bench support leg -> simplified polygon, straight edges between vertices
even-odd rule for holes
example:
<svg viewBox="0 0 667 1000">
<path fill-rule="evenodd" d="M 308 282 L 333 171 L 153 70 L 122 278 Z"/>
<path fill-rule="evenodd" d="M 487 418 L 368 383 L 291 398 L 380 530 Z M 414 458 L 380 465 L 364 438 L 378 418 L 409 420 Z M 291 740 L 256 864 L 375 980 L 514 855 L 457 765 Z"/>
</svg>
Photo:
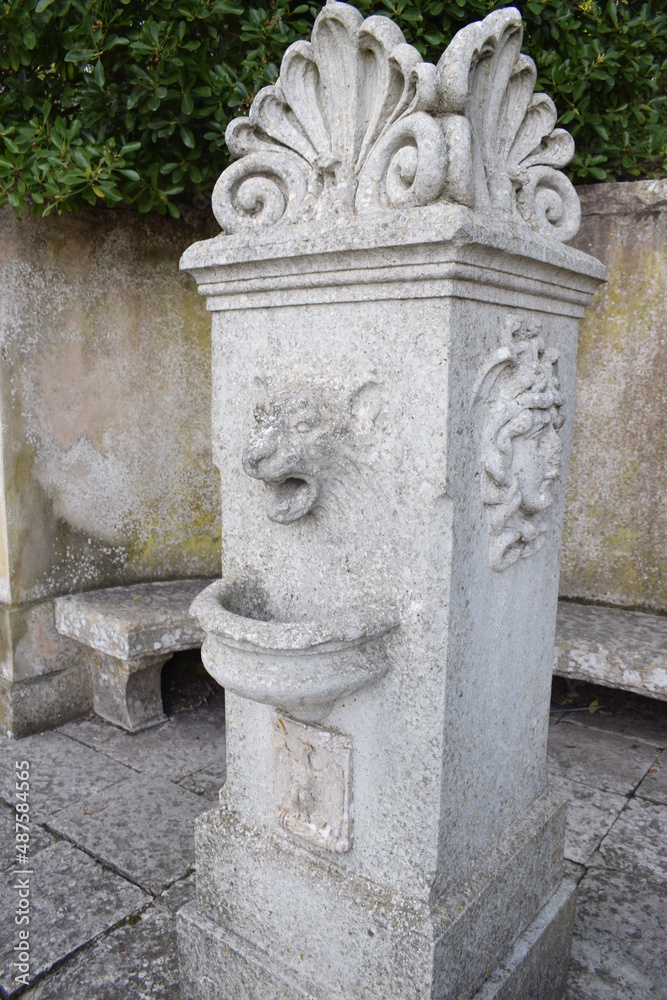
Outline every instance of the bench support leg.
<svg viewBox="0 0 667 1000">
<path fill-rule="evenodd" d="M 93 657 L 91 674 L 93 687 L 94 710 L 99 716 L 131 732 L 135 732 L 158 724 L 166 720 L 163 710 L 161 691 L 161 668 L 171 655 L 150 655 L 125 660 L 97 652 Z"/>
</svg>

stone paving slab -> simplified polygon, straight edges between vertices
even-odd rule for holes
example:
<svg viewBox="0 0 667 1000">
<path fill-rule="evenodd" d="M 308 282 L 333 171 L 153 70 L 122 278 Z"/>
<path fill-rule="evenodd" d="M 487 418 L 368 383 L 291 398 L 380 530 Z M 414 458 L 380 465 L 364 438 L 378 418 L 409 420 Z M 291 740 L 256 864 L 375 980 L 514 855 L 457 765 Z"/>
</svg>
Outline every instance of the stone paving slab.
<svg viewBox="0 0 667 1000">
<path fill-rule="evenodd" d="M 619 872 L 591 869 L 579 884 L 571 964 L 566 997 L 570 1000 L 664 1000 L 667 995 L 667 887 Z"/>
<path fill-rule="evenodd" d="M 172 885 L 160 895 L 159 900 L 163 904 L 174 914 L 183 906 L 188 902 L 195 898 L 196 888 L 196 874 L 193 872 L 185 878 L 180 880 Z"/>
<path fill-rule="evenodd" d="M 155 895 L 194 868 L 194 819 L 211 806 L 207 800 L 184 790 L 171 782 L 151 774 L 137 774 L 127 780 L 115 785 L 112 796 L 100 792 L 54 815 L 50 822 L 50 827 L 142 887 Z"/>
<path fill-rule="evenodd" d="M 122 920 L 145 906 L 151 898 L 68 843 L 58 842 L 33 856 L 30 877 L 30 980 L 45 972 L 67 956 Z M 3 874 L 0 889 L 0 950 L 2 957 L 0 984 L 8 996 L 13 996 L 24 987 L 16 985 L 12 966 L 17 927 L 14 922 L 18 893 L 14 886 L 18 878 L 9 870 Z"/>
<path fill-rule="evenodd" d="M 634 791 L 655 761 L 658 754 L 653 747 L 610 734 L 604 734 L 580 727 L 561 724 L 549 726 L 548 761 L 550 775 L 578 782 L 608 792 L 627 795 Z"/>
<path fill-rule="evenodd" d="M 211 802 L 218 803 L 220 791 L 226 779 L 226 762 L 222 760 L 182 779 L 178 784 L 183 788 L 196 794 L 205 796 Z"/>
<path fill-rule="evenodd" d="M 176 933 L 173 914 L 162 907 L 154 906 L 140 916 L 138 922 L 127 923 L 76 955 L 45 981 L 38 984 L 26 993 L 24 1000 L 140 1000 L 180 1000 Z"/>
<path fill-rule="evenodd" d="M 609 733 L 629 739 L 634 742 L 646 743 L 660 749 L 667 748 L 667 726 L 658 713 L 654 719 L 644 711 L 631 710 L 620 716 L 586 712 L 555 713 L 554 718 L 561 723 L 605 733 Z M 604 700 L 604 694 L 600 694 L 600 702 Z"/>
<path fill-rule="evenodd" d="M 636 792 L 636 796 L 657 803 L 667 805 L 667 752 L 663 752 L 658 758 L 655 764 L 649 771 L 639 786 Z"/>
<path fill-rule="evenodd" d="M 211 699 L 212 703 L 194 712 L 177 714 L 161 725 L 136 733 L 130 733 L 97 719 L 74 722 L 62 728 L 62 732 L 74 739 L 140 772 L 159 775 L 175 782 L 210 766 L 218 770 L 225 757 L 224 700 L 219 697 Z"/>
<path fill-rule="evenodd" d="M 627 802 L 625 796 L 602 791 L 555 775 L 550 781 L 552 789 L 556 794 L 567 802 L 567 817 L 564 855 L 567 860 L 581 864 L 587 862 L 624 808 Z"/>
<path fill-rule="evenodd" d="M 129 768 L 57 732 L 46 732 L 17 741 L 9 741 L 0 751 L 0 797 L 10 806 L 14 804 L 15 784 L 15 762 L 26 760 L 30 765 L 30 816 L 32 821 L 42 822 L 50 818 L 55 812 L 98 793 L 117 782 L 130 777 L 134 772 Z"/>
<path fill-rule="evenodd" d="M 647 877 L 663 882 L 667 882 L 667 806 L 654 804 L 644 800 L 635 798 L 630 800 L 626 808 L 617 820 L 612 829 L 601 845 L 599 852 L 592 860 L 592 864 L 631 872 L 637 870 Z M 667 946 L 665 958 L 667 965 Z"/>
<path fill-rule="evenodd" d="M 12 808 L 0 803 L 0 872 L 16 864 L 15 833 L 15 813 Z M 30 858 L 51 844 L 53 840 L 50 834 L 38 825 L 30 824 L 30 836 L 28 856 Z"/>
</svg>

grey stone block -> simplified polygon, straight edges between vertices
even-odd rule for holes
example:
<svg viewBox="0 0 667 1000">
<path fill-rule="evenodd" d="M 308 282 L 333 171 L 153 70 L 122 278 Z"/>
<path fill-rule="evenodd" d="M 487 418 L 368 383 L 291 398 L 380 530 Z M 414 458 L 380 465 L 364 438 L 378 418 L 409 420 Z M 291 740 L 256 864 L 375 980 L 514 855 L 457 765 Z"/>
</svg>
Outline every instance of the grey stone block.
<svg viewBox="0 0 667 1000">
<path fill-rule="evenodd" d="M 137 921 L 129 921 L 117 929 L 107 934 L 27 992 L 24 1000 L 104 1000 L 117 1000 L 121 997 L 131 1000 L 180 1000 L 175 924 L 173 915 L 163 908 L 154 906 L 141 915 Z"/>
<path fill-rule="evenodd" d="M 569 966 L 576 891 L 576 881 L 564 880 L 551 898 L 516 942 L 509 956 L 479 992 L 474 996 L 476 1000 L 563 1000 Z"/>
<path fill-rule="evenodd" d="M 87 855 L 66 843 L 56 843 L 32 857 L 30 881 L 30 980 L 47 971 L 74 951 L 147 904 L 150 898 L 138 888 L 104 868 Z M 15 888 L 16 876 L 10 871 L 3 874 L 0 892 L 2 920 L 2 971 L 0 975 L 0 985 L 10 997 L 23 988 L 16 984 L 12 964 L 17 928 L 14 921 L 18 892 Z"/>
<path fill-rule="evenodd" d="M 667 619 L 661 616 L 560 601 L 558 609 L 556 640 L 557 659 L 555 672 L 560 675 L 627 690 L 667 701 Z"/>
<path fill-rule="evenodd" d="M 655 749 L 650 746 L 633 742 L 629 739 L 609 734 L 602 734 L 589 729 L 558 724 L 549 728 L 548 759 L 550 775 L 578 782 L 604 791 L 627 795 L 633 791 L 653 764 L 657 755 Z"/>
<path fill-rule="evenodd" d="M 165 582 L 157 582 L 105 589 L 61 597 L 56 600 L 56 626 L 58 631 L 104 654 L 125 660 L 191 648 L 201 644 L 205 635 L 198 623 L 189 613 L 189 606 L 200 591 L 210 583 L 206 578 Z"/>
<path fill-rule="evenodd" d="M 636 796 L 660 804 L 667 805 L 667 753 L 663 752 L 657 759 L 653 766 L 648 772 L 636 791 Z"/>
<path fill-rule="evenodd" d="M 667 887 L 631 874 L 595 868 L 590 870 L 579 884 L 567 997 L 577 1000 L 662 1000 L 667 996 L 667 977 L 665 957 L 665 943 L 667 939 Z"/>
<path fill-rule="evenodd" d="M 80 662 L 69 669 L 15 682 L 0 681 L 0 730 L 14 739 L 20 739 L 26 736 L 56 727 L 71 720 L 79 718 L 92 710 L 93 698 L 88 662 Z"/>
<path fill-rule="evenodd" d="M 49 824 L 52 828 L 153 894 L 157 894 L 194 867 L 194 820 L 208 805 L 207 801 L 180 788 L 171 782 L 153 775 L 135 775 L 115 786 L 112 795 L 102 791 L 55 815 Z"/>
<path fill-rule="evenodd" d="M 160 682 L 162 666 L 174 652 L 199 646 L 203 640 L 203 631 L 189 612 L 190 603 L 210 580 L 196 579 L 139 584 L 59 597 L 55 603 L 56 627 L 60 633 L 76 639 L 92 650 L 90 661 L 95 713 L 133 733 L 164 721 Z"/>
<path fill-rule="evenodd" d="M 16 865 L 17 853 L 15 847 L 15 835 L 16 831 L 15 824 L 15 812 L 12 808 L 0 803 L 0 872 Z M 30 858 L 51 844 L 53 839 L 46 830 L 37 825 L 31 825 L 28 857 Z"/>
<path fill-rule="evenodd" d="M 598 855 L 592 861 L 610 868 L 628 871 L 638 870 L 647 877 L 663 882 L 667 879 L 667 806 L 635 798 L 630 801 L 601 845 Z"/>
<path fill-rule="evenodd" d="M 46 732 L 17 742 L 9 741 L 0 749 L 2 768 L 0 772 L 0 797 L 10 806 L 14 804 L 15 782 L 15 760 L 27 760 L 30 765 L 30 817 L 34 821 L 50 820 L 56 812 L 83 801 L 85 805 L 89 799 L 115 783 L 131 776 L 135 772 L 121 764 L 56 732 Z"/>
<path fill-rule="evenodd" d="M 619 794 L 604 792 L 592 787 L 554 775 L 551 780 L 552 790 L 565 800 L 567 805 L 567 816 L 565 840 L 565 859 L 582 864 L 587 862 L 611 827 L 627 803 L 626 798 Z"/>
</svg>

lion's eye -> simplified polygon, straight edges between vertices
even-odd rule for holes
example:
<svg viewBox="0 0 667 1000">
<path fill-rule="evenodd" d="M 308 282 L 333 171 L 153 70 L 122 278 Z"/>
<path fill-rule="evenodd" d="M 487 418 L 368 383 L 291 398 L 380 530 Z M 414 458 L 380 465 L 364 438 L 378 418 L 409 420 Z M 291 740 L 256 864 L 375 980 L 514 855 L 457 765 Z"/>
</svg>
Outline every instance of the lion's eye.
<svg viewBox="0 0 667 1000">
<path fill-rule="evenodd" d="M 302 421 L 296 425 L 296 430 L 300 433 L 306 433 L 311 430 L 313 425 L 310 422 Z"/>
</svg>

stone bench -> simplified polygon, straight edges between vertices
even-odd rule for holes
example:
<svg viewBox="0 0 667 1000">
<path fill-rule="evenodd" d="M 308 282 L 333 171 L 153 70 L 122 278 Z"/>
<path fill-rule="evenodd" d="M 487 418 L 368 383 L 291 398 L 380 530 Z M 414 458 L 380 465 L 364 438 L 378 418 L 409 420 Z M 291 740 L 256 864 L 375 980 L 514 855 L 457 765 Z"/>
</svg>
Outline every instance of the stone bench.
<svg viewBox="0 0 667 1000">
<path fill-rule="evenodd" d="M 652 698 L 667 700 L 667 618 L 657 615 L 560 601 L 559 605 L 556 635 L 556 674 L 614 688 L 619 688 Z"/>
<path fill-rule="evenodd" d="M 177 651 L 201 646 L 204 636 L 203 630 L 189 612 L 190 603 L 211 581 L 207 579 L 190 579 L 167 582 L 158 582 L 116 587 L 61 597 L 55 600 L 56 627 L 59 632 L 91 648 L 91 669 L 95 712 L 103 718 L 131 732 L 144 729 L 164 721 L 160 681 L 162 665 Z"/>
</svg>

